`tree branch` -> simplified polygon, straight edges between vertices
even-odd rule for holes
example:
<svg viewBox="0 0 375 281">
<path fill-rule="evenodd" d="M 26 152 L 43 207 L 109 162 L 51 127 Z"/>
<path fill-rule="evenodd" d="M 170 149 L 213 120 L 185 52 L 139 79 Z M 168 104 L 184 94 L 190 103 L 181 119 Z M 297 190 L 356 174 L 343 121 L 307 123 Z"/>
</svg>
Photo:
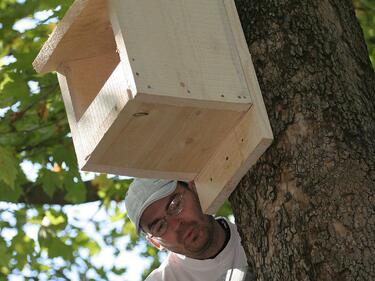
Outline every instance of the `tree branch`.
<svg viewBox="0 0 375 281">
<path fill-rule="evenodd" d="M 49 197 L 44 191 L 41 184 L 31 184 L 33 185 L 28 184 L 21 187 L 25 192 L 20 197 L 17 202 L 12 203 L 23 203 L 35 205 L 41 205 L 45 204 L 54 205 L 69 205 L 74 204 L 65 200 L 65 195 L 66 197 L 67 191 L 62 188 L 57 190 L 52 197 Z M 101 200 L 97 193 L 97 186 L 90 181 L 84 182 L 86 190 L 86 199 L 83 203 L 93 202 Z M 6 201 L 1 198 L 1 194 L 0 193 L 0 201 Z"/>
</svg>

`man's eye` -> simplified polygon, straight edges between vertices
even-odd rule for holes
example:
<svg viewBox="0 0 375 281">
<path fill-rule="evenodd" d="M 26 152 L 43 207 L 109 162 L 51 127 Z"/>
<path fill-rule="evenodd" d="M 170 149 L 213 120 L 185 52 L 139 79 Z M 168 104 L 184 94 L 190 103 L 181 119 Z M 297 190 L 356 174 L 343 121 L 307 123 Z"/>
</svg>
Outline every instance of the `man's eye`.
<svg viewBox="0 0 375 281">
<path fill-rule="evenodd" d="M 163 233 L 166 227 L 166 221 L 164 220 L 159 220 L 154 226 L 152 229 L 152 233 L 156 235 L 159 235 Z"/>
</svg>

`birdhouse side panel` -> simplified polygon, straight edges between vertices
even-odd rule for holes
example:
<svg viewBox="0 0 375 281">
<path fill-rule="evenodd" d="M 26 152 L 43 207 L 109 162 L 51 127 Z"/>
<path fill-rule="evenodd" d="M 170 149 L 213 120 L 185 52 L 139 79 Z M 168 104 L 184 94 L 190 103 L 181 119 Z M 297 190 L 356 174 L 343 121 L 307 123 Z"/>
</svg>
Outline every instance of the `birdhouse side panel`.
<svg viewBox="0 0 375 281">
<path fill-rule="evenodd" d="M 122 63 L 119 63 L 100 91 L 79 120 L 77 120 L 75 115 L 72 97 L 75 89 L 71 88 L 68 80 L 64 74 L 59 74 L 59 80 L 62 91 L 65 106 L 67 111 L 68 119 L 71 130 L 77 156 L 80 167 L 83 167 L 97 149 L 98 145 L 102 140 L 105 134 L 112 130 L 112 134 L 117 135 L 118 133 L 114 132 L 113 124 L 125 106 L 133 97 L 132 93 L 129 89 L 128 82 L 123 74 L 123 70 Z"/>
<path fill-rule="evenodd" d="M 190 100 L 199 100 L 202 105 L 215 101 L 222 103 L 231 103 L 238 106 L 238 110 L 246 111 L 251 106 L 251 99 L 229 20 L 229 15 L 222 1 L 212 0 L 203 1 L 199 0 L 181 1 L 156 0 L 152 1 L 140 0 L 111 0 L 111 9 L 116 16 L 122 33 L 126 50 L 119 49 L 119 53 L 126 52 L 129 58 L 139 94 L 148 94 L 143 100 L 157 102 L 157 99 L 152 100 L 152 95 L 181 99 L 185 105 Z"/>
<path fill-rule="evenodd" d="M 118 54 L 114 52 L 115 53 L 106 53 L 102 55 L 82 60 L 66 62 L 59 70 L 63 70 L 64 74 L 67 78 L 70 90 L 76 121 L 78 122 L 91 104 L 97 96 L 120 62 Z"/>
</svg>

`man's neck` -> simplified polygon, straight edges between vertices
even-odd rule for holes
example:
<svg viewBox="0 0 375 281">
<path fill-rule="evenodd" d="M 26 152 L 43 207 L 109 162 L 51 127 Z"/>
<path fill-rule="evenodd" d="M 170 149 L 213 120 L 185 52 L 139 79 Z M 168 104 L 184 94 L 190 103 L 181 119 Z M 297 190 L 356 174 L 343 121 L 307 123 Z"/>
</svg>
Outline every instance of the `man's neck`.
<svg viewBox="0 0 375 281">
<path fill-rule="evenodd" d="M 226 240 L 226 232 L 219 222 L 216 220 L 214 220 L 213 232 L 213 236 L 214 238 L 212 243 L 209 249 L 208 248 L 204 255 L 198 259 L 204 260 L 202 259 L 210 259 L 215 257 L 221 252 L 224 247 L 224 245 L 227 241 Z"/>
</svg>

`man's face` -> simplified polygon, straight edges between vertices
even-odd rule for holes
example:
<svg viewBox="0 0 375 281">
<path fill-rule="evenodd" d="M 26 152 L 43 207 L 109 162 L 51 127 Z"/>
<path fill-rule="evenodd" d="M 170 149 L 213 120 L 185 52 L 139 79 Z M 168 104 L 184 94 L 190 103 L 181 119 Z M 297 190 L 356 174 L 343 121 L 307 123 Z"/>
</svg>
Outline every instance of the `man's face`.
<svg viewBox="0 0 375 281">
<path fill-rule="evenodd" d="M 203 214 L 196 192 L 192 187 L 183 187 L 179 185 L 172 194 L 151 204 L 143 213 L 140 222 L 141 227 L 148 235 L 150 241 L 154 244 L 158 244 L 171 251 L 177 253 L 193 258 L 202 258 L 211 245 L 213 240 L 214 219 L 210 216 Z M 159 237 L 152 236 L 153 229 L 160 221 L 166 219 L 167 225 L 165 233 Z M 168 210 L 178 197 L 181 198 L 182 209 L 177 215 L 169 215 Z"/>
</svg>

